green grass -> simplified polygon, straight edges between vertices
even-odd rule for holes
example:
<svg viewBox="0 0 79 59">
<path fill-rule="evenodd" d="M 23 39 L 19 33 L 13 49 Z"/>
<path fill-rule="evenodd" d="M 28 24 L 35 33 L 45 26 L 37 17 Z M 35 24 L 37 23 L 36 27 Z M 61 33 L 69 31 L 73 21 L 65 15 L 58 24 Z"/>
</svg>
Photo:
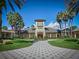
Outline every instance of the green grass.
<svg viewBox="0 0 79 59">
<path fill-rule="evenodd" d="M 4 51 L 16 49 L 27 47 L 32 45 L 33 41 L 20 40 L 12 40 L 12 42 L 11 40 L 12 44 L 0 44 L 0 51 Z"/>
<path fill-rule="evenodd" d="M 65 39 L 60 39 L 60 40 L 48 41 L 49 44 L 60 47 L 72 49 L 76 49 L 79 50 L 79 44 L 76 43 L 78 42 L 68 41 L 63 40 Z"/>
</svg>

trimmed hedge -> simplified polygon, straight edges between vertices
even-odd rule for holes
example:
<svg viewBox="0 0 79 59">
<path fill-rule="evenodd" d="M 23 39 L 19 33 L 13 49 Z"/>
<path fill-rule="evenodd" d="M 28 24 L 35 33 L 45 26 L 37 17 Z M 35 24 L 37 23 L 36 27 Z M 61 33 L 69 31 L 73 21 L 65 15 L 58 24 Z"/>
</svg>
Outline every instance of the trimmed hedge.
<svg viewBox="0 0 79 59">
<path fill-rule="evenodd" d="M 13 42 L 12 41 L 8 41 L 4 43 L 6 44 L 4 45 L 13 44 Z"/>
<path fill-rule="evenodd" d="M 75 38 L 66 38 L 63 40 L 68 41 L 77 42 L 79 40 Z"/>
<path fill-rule="evenodd" d="M 0 51 L 4 51 L 16 49 L 27 47 L 31 46 L 33 43 L 33 41 L 20 40 L 7 40 L 3 43 L 5 44 L 0 44 Z"/>
<path fill-rule="evenodd" d="M 79 40 L 78 39 L 77 44 L 79 44 Z"/>
<path fill-rule="evenodd" d="M 78 45 L 79 41 L 73 42 L 73 40 L 66 41 L 63 39 L 61 39 L 59 40 L 48 41 L 49 43 L 50 44 L 54 46 L 65 48 L 75 49 L 79 50 L 79 43 Z"/>
</svg>

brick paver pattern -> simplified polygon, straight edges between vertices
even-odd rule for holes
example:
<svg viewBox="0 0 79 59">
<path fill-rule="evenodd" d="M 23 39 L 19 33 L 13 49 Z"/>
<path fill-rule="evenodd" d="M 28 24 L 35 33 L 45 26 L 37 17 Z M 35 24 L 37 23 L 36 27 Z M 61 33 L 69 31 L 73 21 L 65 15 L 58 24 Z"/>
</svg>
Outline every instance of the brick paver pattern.
<svg viewBox="0 0 79 59">
<path fill-rule="evenodd" d="M 0 52 L 0 59 L 79 59 L 79 50 L 75 50 L 63 48 L 52 46 L 49 44 L 48 45 L 48 41 L 37 41 L 39 42 L 35 42 L 32 46 L 24 48 L 13 50 L 2 52 Z"/>
</svg>

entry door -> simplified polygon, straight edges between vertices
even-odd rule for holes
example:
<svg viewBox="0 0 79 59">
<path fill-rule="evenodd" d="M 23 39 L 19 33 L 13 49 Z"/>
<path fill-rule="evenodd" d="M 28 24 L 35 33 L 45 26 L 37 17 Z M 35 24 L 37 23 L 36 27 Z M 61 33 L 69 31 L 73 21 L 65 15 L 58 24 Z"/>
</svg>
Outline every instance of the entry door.
<svg viewBox="0 0 79 59">
<path fill-rule="evenodd" d="M 43 39 L 43 34 L 38 34 L 38 39 L 41 40 Z"/>
</svg>

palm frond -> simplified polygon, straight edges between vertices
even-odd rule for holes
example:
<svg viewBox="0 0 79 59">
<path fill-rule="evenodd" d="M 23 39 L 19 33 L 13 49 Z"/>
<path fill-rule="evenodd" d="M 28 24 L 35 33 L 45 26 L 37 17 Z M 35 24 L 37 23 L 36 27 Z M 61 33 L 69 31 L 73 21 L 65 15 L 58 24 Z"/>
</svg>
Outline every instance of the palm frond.
<svg viewBox="0 0 79 59">
<path fill-rule="evenodd" d="M 2 10 L 0 8 L 0 14 L 2 14 Z"/>
<path fill-rule="evenodd" d="M 2 10 L 0 8 L 0 32 L 1 34 L 2 26 Z"/>
<path fill-rule="evenodd" d="M 8 0 L 8 2 L 12 10 L 15 11 L 14 7 L 11 2 L 11 0 Z"/>
<path fill-rule="evenodd" d="M 6 11 L 7 9 L 7 7 L 6 2 L 7 1 L 3 0 L 4 2 L 4 7 Z"/>
<path fill-rule="evenodd" d="M 5 0 L 0 0 L 0 8 L 1 10 L 3 6 L 4 8 L 5 2 Z"/>
<path fill-rule="evenodd" d="M 79 8 L 77 8 L 76 12 L 75 10 L 76 14 L 76 16 L 79 12 Z"/>
<path fill-rule="evenodd" d="M 23 5 L 23 3 L 19 0 L 15 0 L 15 4 L 19 7 L 20 10 Z"/>
</svg>

